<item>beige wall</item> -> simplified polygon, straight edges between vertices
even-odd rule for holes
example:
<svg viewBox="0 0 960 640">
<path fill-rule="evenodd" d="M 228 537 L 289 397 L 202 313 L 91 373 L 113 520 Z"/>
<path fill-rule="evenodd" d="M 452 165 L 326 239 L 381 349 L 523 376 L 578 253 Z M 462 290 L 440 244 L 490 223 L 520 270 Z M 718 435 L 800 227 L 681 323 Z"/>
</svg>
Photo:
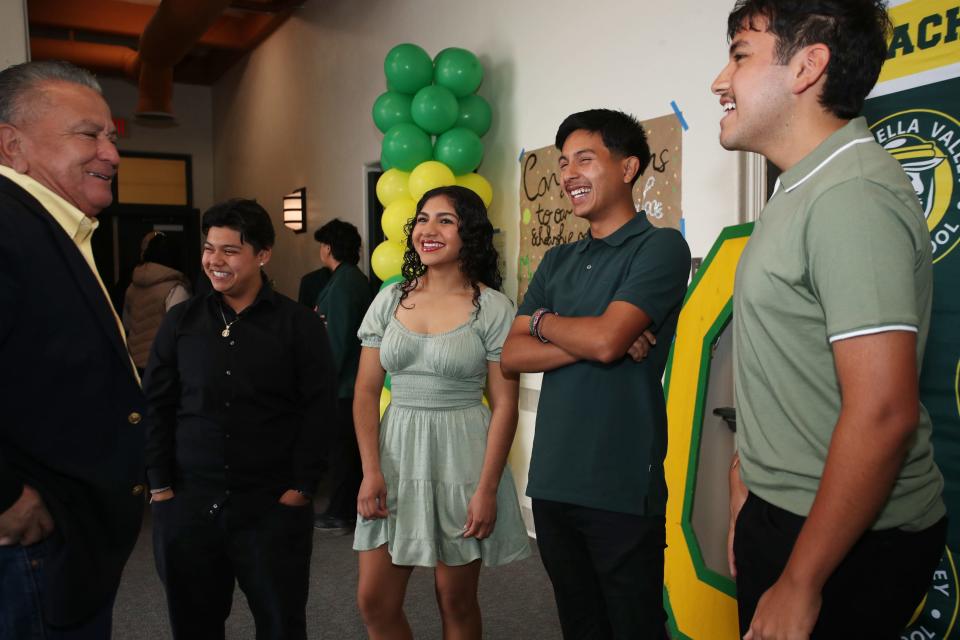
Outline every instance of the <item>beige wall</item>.
<svg viewBox="0 0 960 640">
<path fill-rule="evenodd" d="M 377 161 L 382 136 L 372 123 L 369 109 L 384 89 L 383 57 L 395 43 L 416 42 L 433 55 L 446 46 L 462 46 L 478 53 L 488 74 L 480 91 L 494 106 L 494 125 L 484 140 L 487 152 L 480 171 L 492 181 L 496 194 L 490 217 L 507 235 L 507 291 L 514 294 L 518 231 L 517 199 L 520 149 L 549 145 L 561 119 L 573 111 L 599 106 L 622 108 L 644 119 L 670 113 L 670 100 L 677 100 L 692 128 L 684 136 L 683 198 L 688 236 L 695 255 L 703 255 L 723 226 L 737 222 L 737 158 L 717 145 L 719 107 L 708 86 L 726 59 L 725 19 L 731 3 L 692 1 L 629 3 L 618 0 L 536 2 L 408 0 L 365 2 L 333 0 L 310 3 L 213 88 L 216 198 L 241 195 L 259 198 L 279 221 L 280 196 L 295 188 L 306 185 L 309 199 L 309 233 L 297 236 L 281 231 L 271 270 L 283 292 L 295 292 L 299 275 L 318 265 L 311 230 L 336 215 L 362 227 L 364 216 L 363 164 Z"/>
<path fill-rule="evenodd" d="M 136 121 L 133 114 L 137 103 L 138 93 L 137 88 L 132 82 L 117 78 L 100 78 L 100 82 L 107 101 L 114 116 L 124 118 L 128 126 L 128 137 L 119 139 L 118 146 L 122 151 L 186 154 L 192 156 L 193 202 L 195 207 L 203 211 L 214 203 L 214 174 L 212 106 L 212 91 L 209 87 L 179 84 L 175 85 L 173 95 L 173 108 L 177 121 L 177 126 L 163 127 L 142 124 Z"/>
<path fill-rule="evenodd" d="M 26 15 L 26 5 L 25 0 L 3 0 L 0 4 L 0 69 L 26 61 L 29 57 Z"/>
<path fill-rule="evenodd" d="M 552 144 L 558 123 L 572 112 L 600 106 L 624 109 L 643 119 L 671 113 L 670 101 L 678 102 L 690 126 L 683 139 L 683 199 L 687 236 L 694 256 L 704 256 L 722 228 L 738 222 L 739 157 L 721 149 L 717 141 L 721 109 L 708 87 L 726 60 L 725 18 L 733 3 L 688 1 L 631 3 L 615 0 L 534 2 L 414 0 L 376 1 L 332 0 L 310 3 L 214 87 L 214 144 L 216 197 L 243 196 L 260 198 L 280 227 L 280 198 L 285 192 L 306 185 L 309 199 L 308 234 L 296 235 L 281 229 L 270 270 L 282 292 L 295 295 L 299 276 L 318 265 L 312 231 L 335 215 L 363 227 L 365 213 L 363 165 L 377 161 L 382 137 L 370 118 L 372 103 L 385 88 L 382 58 L 395 43 L 414 41 L 433 55 L 448 46 L 462 46 L 479 54 L 487 74 L 480 92 L 494 107 L 494 125 L 484 140 L 487 152 L 480 172 L 491 180 L 495 190 L 490 219 L 506 233 L 506 292 L 515 295 L 518 224 L 519 152 Z M 520 495 L 524 494 L 540 380 L 538 375 L 522 377 L 520 421 L 510 460 Z M 529 500 L 521 498 L 525 518 L 530 518 Z"/>
</svg>

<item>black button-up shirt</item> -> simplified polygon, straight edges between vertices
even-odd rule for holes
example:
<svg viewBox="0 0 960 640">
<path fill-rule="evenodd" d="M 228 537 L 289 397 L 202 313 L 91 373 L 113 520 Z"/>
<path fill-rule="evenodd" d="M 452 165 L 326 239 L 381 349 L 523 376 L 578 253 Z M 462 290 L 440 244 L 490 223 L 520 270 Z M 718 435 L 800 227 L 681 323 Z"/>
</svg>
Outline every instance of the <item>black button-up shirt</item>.
<svg viewBox="0 0 960 640">
<path fill-rule="evenodd" d="M 208 495 L 266 491 L 278 496 L 290 488 L 312 493 L 321 475 L 326 426 L 333 424 L 336 380 L 328 339 L 322 321 L 307 308 L 274 291 L 265 281 L 255 301 L 237 316 L 215 291 L 175 306 L 165 317 L 153 346 L 143 386 L 148 399 L 147 428 L 147 475 L 152 488 L 194 489 Z M 231 322 L 228 336 L 222 335 L 226 324 Z"/>
</svg>

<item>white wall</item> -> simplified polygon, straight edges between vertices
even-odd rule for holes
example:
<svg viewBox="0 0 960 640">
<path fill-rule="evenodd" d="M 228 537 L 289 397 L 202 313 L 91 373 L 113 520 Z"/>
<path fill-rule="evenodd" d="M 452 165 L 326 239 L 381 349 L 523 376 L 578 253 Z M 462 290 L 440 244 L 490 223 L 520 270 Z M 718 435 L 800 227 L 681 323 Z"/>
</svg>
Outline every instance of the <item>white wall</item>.
<svg viewBox="0 0 960 640">
<path fill-rule="evenodd" d="M 118 146 L 121 151 L 185 154 L 192 155 L 193 203 L 201 212 L 214 203 L 214 168 L 212 108 L 212 91 L 210 87 L 180 84 L 175 84 L 173 92 L 173 109 L 178 125 L 160 127 L 140 123 L 133 117 L 139 95 L 135 83 L 120 78 L 98 77 L 114 117 L 124 117 L 128 126 L 128 137 L 119 139 Z"/>
<path fill-rule="evenodd" d="M 27 43 L 26 0 L 4 0 L 0 5 L 0 69 L 26 61 L 29 57 L 29 49 Z"/>
<path fill-rule="evenodd" d="M 377 161 L 382 136 L 372 123 L 370 108 L 385 86 L 382 68 L 385 53 L 398 42 L 413 41 L 433 55 L 446 46 L 461 46 L 477 52 L 486 67 L 486 78 L 480 91 L 494 106 L 494 126 L 484 139 L 487 153 L 480 172 L 492 180 L 496 193 L 490 216 L 507 233 L 508 294 L 516 291 L 518 161 L 519 150 L 551 144 L 558 123 L 572 111 L 599 106 L 622 108 L 644 119 L 670 113 L 670 100 L 678 101 L 691 128 L 684 136 L 683 200 L 689 239 L 695 256 L 704 254 L 722 227 L 737 222 L 737 158 L 717 145 L 719 106 L 708 85 L 726 60 L 725 19 L 732 3 L 680 1 L 631 3 L 615 0 L 537 2 L 408 0 L 365 2 L 333 0 L 310 3 L 214 87 L 214 145 L 216 198 L 245 195 L 259 198 L 279 220 L 280 195 L 299 186 L 308 187 L 310 231 L 334 216 L 361 225 L 364 214 L 363 163 Z M 283 291 L 294 292 L 300 274 L 317 264 L 311 233 L 296 236 L 283 232 L 270 270 Z"/>
<path fill-rule="evenodd" d="M 378 159 L 382 137 L 369 115 L 373 102 L 384 89 L 383 58 L 392 45 L 407 41 L 417 43 L 433 55 L 448 46 L 461 46 L 479 54 L 487 74 L 480 92 L 494 107 L 494 125 L 484 140 L 487 154 L 480 170 L 495 186 L 491 220 L 506 233 L 506 293 L 515 294 L 518 245 L 519 152 L 523 148 L 532 149 L 551 144 L 560 121 L 574 111 L 596 107 L 620 108 L 644 119 L 671 113 L 670 100 L 678 102 L 690 127 L 683 139 L 683 203 L 687 236 L 694 256 L 704 256 L 721 229 L 738 221 L 738 156 L 722 150 L 717 141 L 721 109 L 708 87 L 726 61 L 725 19 L 734 2 L 631 2 L 612 0 L 538 2 L 437 0 L 400 0 L 369 2 L 332 0 L 310 3 L 214 87 L 214 141 L 216 197 L 244 196 L 260 198 L 279 224 L 280 195 L 294 188 L 307 186 L 310 233 L 297 236 L 281 229 L 270 270 L 282 291 L 294 295 L 300 274 L 318 266 L 312 230 L 334 216 L 363 226 L 365 208 L 362 166 Z M 533 431 L 533 411 L 523 410 L 510 462 L 522 494 Z M 528 376 L 524 381 L 520 407 L 535 405 L 539 380 Z"/>
</svg>

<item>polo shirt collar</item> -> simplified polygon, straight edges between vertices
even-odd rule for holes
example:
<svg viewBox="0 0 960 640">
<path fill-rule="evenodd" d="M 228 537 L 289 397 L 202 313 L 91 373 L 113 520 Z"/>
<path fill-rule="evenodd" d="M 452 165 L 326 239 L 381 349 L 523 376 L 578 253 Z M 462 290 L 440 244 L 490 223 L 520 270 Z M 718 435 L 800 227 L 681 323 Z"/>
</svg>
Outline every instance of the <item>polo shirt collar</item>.
<svg viewBox="0 0 960 640">
<path fill-rule="evenodd" d="M 859 117 L 850 121 L 827 138 L 810 153 L 778 178 L 774 193 L 782 189 L 786 192 L 790 192 L 821 171 L 834 159 L 851 148 L 864 143 L 874 142 L 874 138 L 867 125 L 865 118 Z"/>
<path fill-rule="evenodd" d="M 602 241 L 608 245 L 614 247 L 620 246 L 629 239 L 643 233 L 652 226 L 648 220 L 646 214 L 641 211 L 615 231 L 607 236 L 595 240 L 589 230 L 586 236 L 579 244 L 576 250 L 579 253 L 584 252 L 594 240 Z"/>
</svg>

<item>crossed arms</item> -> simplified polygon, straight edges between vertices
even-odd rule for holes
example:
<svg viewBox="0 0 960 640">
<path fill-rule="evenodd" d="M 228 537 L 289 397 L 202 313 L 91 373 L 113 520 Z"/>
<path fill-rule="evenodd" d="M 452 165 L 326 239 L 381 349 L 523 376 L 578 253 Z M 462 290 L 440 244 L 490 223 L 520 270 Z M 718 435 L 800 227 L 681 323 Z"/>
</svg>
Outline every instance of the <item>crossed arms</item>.
<svg viewBox="0 0 960 640">
<path fill-rule="evenodd" d="M 550 371 L 583 360 L 612 363 L 628 355 L 640 361 L 656 340 L 647 329 L 653 322 L 647 313 L 630 303 L 622 301 L 612 301 L 600 316 L 570 317 L 548 314 L 540 320 L 540 334 L 550 342 L 545 344 L 529 333 L 530 316 L 517 316 L 502 350 L 501 368 L 508 374 Z"/>
</svg>

